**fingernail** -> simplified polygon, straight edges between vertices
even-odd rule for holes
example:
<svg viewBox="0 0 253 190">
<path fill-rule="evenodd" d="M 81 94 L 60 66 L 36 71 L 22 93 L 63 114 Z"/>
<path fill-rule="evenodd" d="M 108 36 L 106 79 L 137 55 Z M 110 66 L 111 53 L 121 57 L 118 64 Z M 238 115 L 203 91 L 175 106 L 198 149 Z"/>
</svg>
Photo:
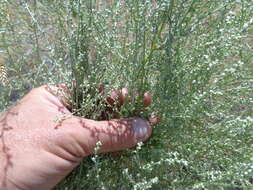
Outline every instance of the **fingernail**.
<svg viewBox="0 0 253 190">
<path fill-rule="evenodd" d="M 147 137 L 148 133 L 148 128 L 150 128 L 150 124 L 146 121 L 142 119 L 134 119 L 132 122 L 133 129 L 135 138 L 138 139 L 142 139 L 146 137 Z"/>
</svg>

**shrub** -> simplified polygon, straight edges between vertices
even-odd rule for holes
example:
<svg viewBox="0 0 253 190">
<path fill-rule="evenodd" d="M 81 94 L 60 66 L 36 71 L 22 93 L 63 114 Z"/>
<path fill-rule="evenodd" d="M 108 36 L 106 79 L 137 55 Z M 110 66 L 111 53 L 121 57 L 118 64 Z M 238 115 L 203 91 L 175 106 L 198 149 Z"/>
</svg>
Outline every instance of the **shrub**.
<svg viewBox="0 0 253 190">
<path fill-rule="evenodd" d="M 94 103 L 101 97 L 95 96 L 97 87 L 101 84 L 106 84 L 106 94 L 111 89 L 129 88 L 133 95 L 137 90 L 141 94 L 148 91 L 154 94 L 152 106 L 147 111 L 155 110 L 163 120 L 155 129 L 151 139 L 143 145 L 140 143 L 137 148 L 126 151 L 119 157 L 113 158 L 109 154 L 92 156 L 83 161 L 80 167 L 67 177 L 56 189 L 224 189 L 239 188 L 248 189 L 252 188 L 252 122 L 252 91 L 253 87 L 252 74 L 252 21 L 253 5 L 249 0 L 234 0 L 218 1 L 200 0 L 120 1 L 67 0 L 62 2 L 37 0 L 32 2 L 20 1 L 0 1 L 5 14 L 0 14 L 1 30 L 0 46 L 8 71 L 10 86 L 1 89 L 0 94 L 3 107 L 7 106 L 9 98 L 17 94 L 21 96 L 31 88 L 44 83 L 67 83 L 71 85 L 74 80 L 76 85 L 80 86 L 81 91 L 76 91 L 78 98 L 73 97 L 74 102 L 79 101 L 80 114 L 96 119 L 103 108 Z M 141 97 L 137 97 L 137 104 L 122 108 L 121 117 L 132 116 L 135 109 L 141 108 L 140 101 Z"/>
</svg>

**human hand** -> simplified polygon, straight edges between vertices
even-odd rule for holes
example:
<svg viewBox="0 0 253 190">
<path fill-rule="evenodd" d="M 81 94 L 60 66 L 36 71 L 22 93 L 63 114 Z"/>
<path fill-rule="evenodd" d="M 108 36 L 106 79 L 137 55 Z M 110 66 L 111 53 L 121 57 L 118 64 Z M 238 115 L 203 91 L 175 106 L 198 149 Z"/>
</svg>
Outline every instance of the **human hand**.
<svg viewBox="0 0 253 190">
<path fill-rule="evenodd" d="M 51 189 L 77 166 L 83 158 L 93 153 L 98 141 L 103 143 L 98 152 L 108 152 L 126 149 L 135 146 L 138 142 L 147 140 L 151 134 L 152 130 L 150 123 L 146 119 L 136 118 L 115 119 L 107 121 L 96 121 L 74 116 L 71 113 L 64 105 L 60 99 L 48 91 L 48 86 L 43 86 L 33 90 L 28 94 L 16 105 L 5 112 L 0 117 L 0 189 L 10 190 L 44 190 Z M 144 97 L 144 102 L 149 102 Z"/>
</svg>

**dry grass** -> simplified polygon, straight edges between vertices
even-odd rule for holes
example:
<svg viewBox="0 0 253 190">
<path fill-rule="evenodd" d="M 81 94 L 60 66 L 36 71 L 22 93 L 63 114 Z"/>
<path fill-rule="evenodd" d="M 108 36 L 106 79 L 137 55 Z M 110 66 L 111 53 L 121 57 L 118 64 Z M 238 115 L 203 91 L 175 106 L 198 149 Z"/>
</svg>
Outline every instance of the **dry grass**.
<svg viewBox="0 0 253 190">
<path fill-rule="evenodd" d="M 3 84 L 1 85 L 6 86 L 8 84 L 7 69 L 5 65 L 4 61 L 1 57 L 0 59 L 0 84 Z"/>
</svg>

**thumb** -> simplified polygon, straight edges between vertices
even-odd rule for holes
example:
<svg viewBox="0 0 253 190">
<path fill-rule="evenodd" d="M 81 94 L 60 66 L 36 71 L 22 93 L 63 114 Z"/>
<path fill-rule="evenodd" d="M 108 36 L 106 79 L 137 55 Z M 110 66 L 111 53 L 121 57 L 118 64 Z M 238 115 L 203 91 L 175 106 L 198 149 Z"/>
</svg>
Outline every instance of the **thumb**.
<svg viewBox="0 0 253 190">
<path fill-rule="evenodd" d="M 90 154 L 94 153 L 95 148 L 98 141 L 100 141 L 102 145 L 99 149 L 98 153 L 105 152 L 110 152 L 114 151 L 123 150 L 133 147 L 139 142 L 145 141 L 151 136 L 152 130 L 150 123 L 146 120 L 139 118 L 135 118 L 117 119 L 106 121 L 96 121 L 82 118 L 78 117 L 74 117 L 66 120 L 62 123 L 64 128 L 68 130 L 71 135 L 75 137 L 75 142 L 78 143 L 78 147 L 82 147 L 84 153 L 85 154 L 81 156 L 87 156 Z"/>
</svg>

